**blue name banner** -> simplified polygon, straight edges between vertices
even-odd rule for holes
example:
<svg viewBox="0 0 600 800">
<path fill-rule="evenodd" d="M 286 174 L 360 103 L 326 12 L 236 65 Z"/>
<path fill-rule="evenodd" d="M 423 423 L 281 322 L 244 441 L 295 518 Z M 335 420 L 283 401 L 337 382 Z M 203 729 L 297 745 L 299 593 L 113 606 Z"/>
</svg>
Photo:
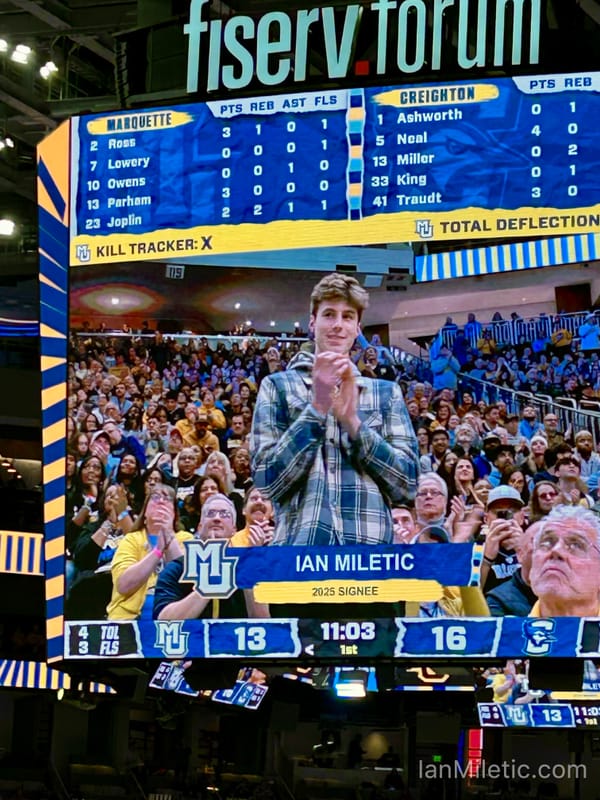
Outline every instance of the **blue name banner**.
<svg viewBox="0 0 600 800">
<path fill-rule="evenodd" d="M 286 583 L 345 580 L 355 580 L 368 582 L 398 579 L 429 580 L 445 585 L 450 581 L 457 586 L 475 585 L 482 558 L 481 548 L 468 544 L 423 544 L 357 547 L 353 546 L 310 548 L 291 546 L 260 548 L 227 548 L 224 541 L 212 540 L 205 542 L 194 540 L 185 542 L 185 564 L 182 580 L 193 583 L 196 589 L 206 596 L 213 597 L 228 596 L 234 588 L 252 588 L 260 583 Z"/>
</svg>

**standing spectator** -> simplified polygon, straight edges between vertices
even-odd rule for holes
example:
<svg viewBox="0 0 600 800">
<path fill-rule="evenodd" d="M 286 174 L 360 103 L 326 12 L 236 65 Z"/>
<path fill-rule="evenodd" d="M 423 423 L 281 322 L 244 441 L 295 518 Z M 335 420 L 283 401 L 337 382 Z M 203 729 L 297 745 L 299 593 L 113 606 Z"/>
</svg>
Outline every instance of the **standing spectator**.
<svg viewBox="0 0 600 800">
<path fill-rule="evenodd" d="M 458 361 L 452 354 L 451 350 L 447 346 L 442 346 L 439 351 L 439 354 L 432 360 L 431 365 L 433 376 L 433 387 L 436 392 L 446 388 L 456 391 L 460 369 L 460 365 Z"/>
<path fill-rule="evenodd" d="M 474 313 L 468 313 L 468 320 L 464 328 L 464 332 L 472 347 L 476 347 L 478 341 L 481 336 L 482 330 L 482 326 L 480 322 L 476 320 L 476 317 Z"/>
<path fill-rule="evenodd" d="M 597 313 L 593 312 L 587 315 L 578 330 L 579 337 L 581 338 L 580 349 L 587 354 L 600 349 L 600 327 L 598 323 Z"/>
</svg>

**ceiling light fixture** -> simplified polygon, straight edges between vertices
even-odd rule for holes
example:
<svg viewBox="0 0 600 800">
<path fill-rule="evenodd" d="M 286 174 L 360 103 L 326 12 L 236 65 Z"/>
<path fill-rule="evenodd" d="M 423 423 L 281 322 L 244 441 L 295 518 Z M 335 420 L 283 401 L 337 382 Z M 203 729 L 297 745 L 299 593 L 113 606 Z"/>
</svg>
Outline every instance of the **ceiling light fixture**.
<svg viewBox="0 0 600 800">
<path fill-rule="evenodd" d="M 20 44 L 16 46 L 11 55 L 11 60 L 17 63 L 24 64 L 28 63 L 31 52 L 31 48 L 26 45 Z"/>
</svg>

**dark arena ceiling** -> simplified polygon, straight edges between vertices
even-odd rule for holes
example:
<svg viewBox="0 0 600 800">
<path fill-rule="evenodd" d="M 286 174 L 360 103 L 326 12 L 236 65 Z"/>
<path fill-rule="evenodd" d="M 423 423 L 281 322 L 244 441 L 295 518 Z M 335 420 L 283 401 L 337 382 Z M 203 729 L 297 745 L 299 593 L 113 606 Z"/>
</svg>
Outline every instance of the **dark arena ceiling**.
<svg viewBox="0 0 600 800">
<path fill-rule="evenodd" d="M 0 169 L 0 218 L 9 215 L 19 224 L 19 244 L 0 246 L 0 256 L 13 248 L 13 255 L 30 253 L 29 264 L 35 264 L 36 235 L 35 186 L 35 148 L 38 142 L 64 119 L 79 113 L 190 100 L 185 88 L 187 39 L 181 33 L 190 11 L 190 0 L 27 0 L 0 0 L 0 143 Z M 600 69 L 600 0 L 541 0 L 546 41 L 539 73 Z M 234 14 L 257 14 L 281 8 L 288 12 L 327 5 L 343 9 L 349 2 L 310 3 L 285 0 L 230 0 L 226 2 L 210 0 L 211 18 L 227 18 Z M 323 73 L 322 43 L 316 33 L 311 45 L 309 75 L 314 85 Z M 373 59 L 373 31 L 367 26 L 357 41 L 356 59 Z M 18 44 L 32 48 L 26 64 L 14 62 L 10 55 Z M 46 80 L 40 73 L 40 68 L 52 61 L 58 69 Z M 370 7 L 371 1 L 357 0 L 362 6 Z M 426 0 L 432 7 L 441 0 Z M 390 82 L 402 82 L 396 74 Z M 459 77 L 445 73 L 444 78 Z"/>
</svg>

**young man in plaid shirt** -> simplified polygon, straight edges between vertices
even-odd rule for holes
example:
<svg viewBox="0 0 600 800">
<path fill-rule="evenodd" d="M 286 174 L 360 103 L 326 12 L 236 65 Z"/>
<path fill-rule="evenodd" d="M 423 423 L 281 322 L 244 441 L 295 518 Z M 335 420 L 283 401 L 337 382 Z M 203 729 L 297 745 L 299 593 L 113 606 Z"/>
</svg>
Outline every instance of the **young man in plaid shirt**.
<svg viewBox="0 0 600 800">
<path fill-rule="evenodd" d="M 335 273 L 324 277 L 312 291 L 310 329 L 314 336 L 315 353 L 300 352 L 291 361 L 286 371 L 271 374 L 263 379 L 258 396 L 253 420 L 251 447 L 255 485 L 275 503 L 276 527 L 272 544 L 323 545 L 387 544 L 393 542 L 392 504 L 411 504 L 414 497 L 418 472 L 418 453 L 415 435 L 399 386 L 389 381 L 362 377 L 348 355 L 360 330 L 361 315 L 368 303 L 368 294 L 353 277 Z"/>
</svg>

